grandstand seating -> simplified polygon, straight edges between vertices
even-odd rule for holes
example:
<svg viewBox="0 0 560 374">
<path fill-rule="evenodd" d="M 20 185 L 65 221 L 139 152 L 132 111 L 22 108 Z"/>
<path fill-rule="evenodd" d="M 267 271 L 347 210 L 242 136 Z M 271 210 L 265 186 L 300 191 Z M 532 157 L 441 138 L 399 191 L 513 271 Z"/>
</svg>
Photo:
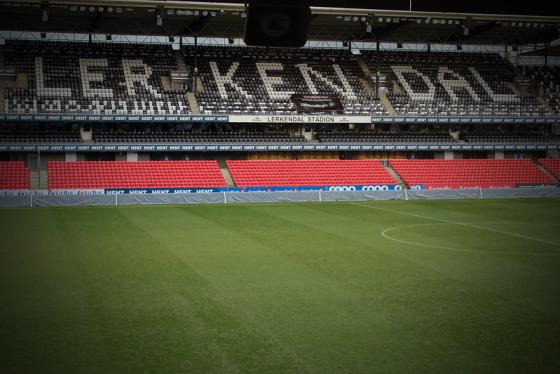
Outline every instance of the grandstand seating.
<svg viewBox="0 0 560 374">
<path fill-rule="evenodd" d="M 552 114 L 533 96 L 519 96 L 512 90 L 516 75 L 515 69 L 504 59 L 497 54 L 453 53 L 436 53 L 391 51 L 375 52 L 364 52 L 372 72 L 378 71 L 387 78 L 389 98 L 397 114 L 404 115 L 498 115 L 521 116 L 541 116 Z"/>
<path fill-rule="evenodd" d="M 521 72 L 541 86 L 548 105 L 539 102 L 534 94 L 521 94 L 514 89 L 518 73 L 511 64 L 497 54 L 383 51 L 362 51 L 361 58 L 344 49 L 281 49 L 242 47 L 206 47 L 185 47 L 182 52 L 187 66 L 194 68 L 196 53 L 200 84 L 196 96 L 201 114 L 293 114 L 297 112 L 291 98 L 292 94 L 336 95 L 340 98 L 346 115 L 388 115 L 387 111 L 373 92 L 373 81 L 362 69 L 358 59 L 366 61 L 372 74 L 378 71 L 386 80 L 389 100 L 398 115 L 489 115 L 540 116 L 560 113 L 560 72 L 558 68 L 525 68 Z M 27 41 L 9 41 L 4 46 L 5 63 L 27 78 L 28 88 L 7 88 L 5 99 L 6 112 L 14 113 L 165 114 L 192 114 L 184 90 L 174 90 L 164 83 L 178 67 L 175 53 L 169 45 Z"/>
<path fill-rule="evenodd" d="M 157 161 L 137 162 L 103 161 L 86 161 L 84 162 L 48 162 L 49 189 L 93 189 L 116 188 L 216 188 L 227 186 L 216 161 Z"/>
<path fill-rule="evenodd" d="M 281 132 L 212 132 L 196 133 L 188 131 L 180 131 L 160 132 L 156 131 L 150 132 L 114 131 L 94 131 L 93 141 L 100 143 L 201 143 L 221 143 L 225 142 L 232 143 L 294 143 L 305 142 L 304 136 L 296 136 Z"/>
<path fill-rule="evenodd" d="M 295 114 L 296 110 L 291 99 L 291 94 L 307 94 L 338 95 L 343 103 L 345 114 L 365 115 L 386 113 L 380 101 L 373 99 L 373 94 L 364 87 L 362 81 L 368 80 L 354 56 L 349 51 L 340 49 L 283 49 L 280 53 L 278 49 L 240 47 L 199 47 L 197 64 L 202 84 L 197 96 L 202 114 Z M 184 52 L 187 65 L 194 66 L 195 54 L 194 48 L 186 48 Z"/>
<path fill-rule="evenodd" d="M 464 140 L 470 143 L 494 143 L 492 144 L 501 143 L 523 143 L 527 144 L 532 143 L 537 143 L 541 144 L 544 143 L 557 142 L 560 140 L 556 137 L 553 137 L 540 134 L 512 134 L 490 133 L 479 135 L 481 134 L 473 135 L 464 135 Z"/>
<path fill-rule="evenodd" d="M 229 160 L 227 164 L 236 186 L 241 187 L 286 186 L 338 186 L 361 185 L 395 185 L 395 181 L 379 161 L 369 160 L 270 160 L 263 161 L 259 160 L 240 161 L 236 160 Z"/>
<path fill-rule="evenodd" d="M 0 161 L 0 190 L 25 190 L 30 188 L 29 177 L 29 169 L 25 165 L 23 161 Z"/>
<path fill-rule="evenodd" d="M 75 131 L 18 131 L 10 130 L 12 131 L 0 131 L 0 143 L 49 143 L 53 142 L 56 143 L 78 143 L 82 142 L 79 132 Z"/>
<path fill-rule="evenodd" d="M 539 159 L 539 163 L 544 166 L 544 167 L 558 178 L 560 178 L 560 159 Z"/>
<path fill-rule="evenodd" d="M 451 143 L 456 142 L 449 133 L 424 133 L 426 134 L 418 133 L 411 134 L 403 133 L 386 133 L 364 132 L 322 132 L 317 134 L 317 137 L 320 142 L 328 142 L 332 143 L 345 142 L 349 142 L 394 143 L 427 143 L 431 142 L 440 143 Z"/>
<path fill-rule="evenodd" d="M 459 139 L 471 143 L 523 143 L 530 144 L 556 143 L 560 140 L 558 136 L 553 134 L 551 126 L 525 124 L 522 126 L 517 126 L 509 124 L 502 124 L 498 125 L 487 126 L 473 125 L 463 125 L 459 130 Z"/>
<path fill-rule="evenodd" d="M 306 143 L 307 139 L 301 135 L 293 135 L 287 132 L 277 131 L 225 131 L 205 130 L 196 132 L 173 129 L 163 131 L 156 129 L 136 129 L 132 130 L 123 128 L 111 129 L 98 129 L 94 128 L 92 141 L 96 143 L 127 143 L 132 144 L 141 143 L 160 144 L 179 143 L 200 143 L 204 144 L 227 143 L 261 144 L 266 143 Z M 316 139 L 323 143 L 382 143 L 405 144 L 432 143 L 444 144 L 458 142 L 448 133 L 434 131 L 410 132 L 340 131 L 321 131 L 316 133 Z M 548 134 L 544 131 L 525 132 L 511 131 L 492 127 L 474 131 L 470 130 L 460 132 L 460 141 L 471 143 L 524 143 L 529 144 L 560 143 L 560 138 L 555 135 Z M 83 143 L 80 133 L 74 130 L 16 130 L 0 130 L 0 144 L 27 143 Z"/>
<path fill-rule="evenodd" d="M 76 43 L 8 41 L 4 48 L 6 65 L 14 67 L 18 73 L 26 74 L 28 79 L 28 88 L 13 88 L 6 90 L 5 107 L 7 112 L 16 113 L 81 113 L 104 114 L 184 114 L 191 112 L 184 91 L 165 90 L 161 77 L 170 77 L 171 71 L 177 69 L 175 57 L 170 46 L 144 44 Z"/>
<path fill-rule="evenodd" d="M 560 67 L 556 66 L 524 66 L 519 69 L 525 77 L 529 78 L 530 81 L 537 85 L 538 93 L 543 96 L 552 111 L 557 114 L 560 114 Z"/>
<path fill-rule="evenodd" d="M 521 160 L 507 159 L 498 160 L 494 159 L 465 159 L 463 160 L 391 160 L 390 165 L 408 185 L 422 185 L 426 188 L 465 188 L 478 187 L 485 188 L 514 187 L 521 185 L 549 185 L 554 184 L 553 180 L 539 169 L 531 160 L 525 159 Z"/>
</svg>

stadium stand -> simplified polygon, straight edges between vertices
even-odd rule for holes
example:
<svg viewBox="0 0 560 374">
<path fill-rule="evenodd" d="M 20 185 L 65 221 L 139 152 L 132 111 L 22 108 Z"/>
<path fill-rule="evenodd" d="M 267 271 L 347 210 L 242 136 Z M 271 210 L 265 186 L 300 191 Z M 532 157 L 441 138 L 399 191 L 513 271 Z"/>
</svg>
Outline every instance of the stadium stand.
<svg viewBox="0 0 560 374">
<path fill-rule="evenodd" d="M 554 113 L 559 114 L 560 112 L 560 67 L 556 66 L 524 66 L 519 69 L 525 77 L 526 77 L 537 86 L 538 94 L 542 95 L 550 108 Z"/>
<path fill-rule="evenodd" d="M 464 140 L 470 143 L 490 143 L 494 144 L 501 143 L 526 143 L 524 144 L 537 143 L 539 144 L 553 142 L 558 142 L 558 137 L 552 137 L 540 134 L 521 134 L 511 135 L 500 133 L 484 133 L 486 134 L 468 135 L 464 135 Z"/>
<path fill-rule="evenodd" d="M 471 143 L 488 143 L 492 144 L 509 143 L 542 144 L 549 143 L 558 143 L 560 138 L 552 132 L 552 126 L 526 124 L 522 126 L 516 126 L 509 124 L 486 126 L 474 125 L 464 125 L 458 128 L 458 139 Z"/>
<path fill-rule="evenodd" d="M 25 190 L 30 189 L 29 176 L 29 169 L 25 165 L 24 161 L 0 161 L 0 190 Z"/>
<path fill-rule="evenodd" d="M 542 116 L 551 114 L 547 108 L 540 103 L 535 96 L 521 96 L 513 90 L 517 73 L 512 65 L 497 54 L 488 54 L 436 52 L 365 51 L 364 55 L 368 61 L 371 71 L 378 71 L 386 77 L 390 101 L 397 114 L 404 115 L 475 115 Z"/>
<path fill-rule="evenodd" d="M 54 131 L 50 130 L 44 131 L 10 130 L 9 131 L 1 130 L 0 133 L 0 143 L 78 143 L 83 142 L 78 131 L 66 131 L 62 130 Z"/>
<path fill-rule="evenodd" d="M 426 188 L 467 188 L 478 187 L 482 188 L 517 187 L 521 185 L 553 185 L 554 181 L 540 170 L 531 160 L 525 159 L 520 160 L 510 159 L 465 159 L 461 160 L 391 160 L 390 165 L 408 185 L 422 185 Z"/>
<path fill-rule="evenodd" d="M 560 159 L 554 159 L 550 158 L 552 159 L 539 159 L 539 163 L 544 166 L 544 167 L 558 178 L 560 178 Z"/>
<path fill-rule="evenodd" d="M 460 142 L 475 143 L 505 144 L 518 143 L 533 144 L 560 143 L 560 137 L 547 133 L 544 128 L 532 130 L 523 128 L 518 131 L 496 128 L 480 128 L 461 129 L 458 139 L 453 138 L 449 132 L 445 133 L 434 129 L 427 131 L 349 131 L 345 130 L 327 131 L 323 129 L 316 133 L 316 141 L 323 143 L 381 143 L 410 144 L 427 143 L 448 144 Z M 156 128 L 140 128 L 130 129 L 117 127 L 113 129 L 99 128 L 93 128 L 92 142 L 103 144 L 119 143 L 126 144 L 169 144 L 198 143 L 202 144 L 231 143 L 259 144 L 266 143 L 306 143 L 310 142 L 303 136 L 283 131 L 221 130 L 185 130 L 173 128 L 164 131 Z M 48 129 L 40 130 L 27 130 L 20 128 L 9 130 L 0 130 L 0 144 L 35 143 L 85 143 L 77 130 Z"/>
<path fill-rule="evenodd" d="M 432 142 L 437 143 L 451 143 L 456 142 L 449 133 L 429 133 L 425 134 L 417 133 L 412 134 L 400 133 L 381 133 L 362 131 L 364 132 L 322 132 L 317 134 L 317 137 L 320 142 L 331 143 L 347 142 L 356 143 L 364 142 L 379 143 L 428 143 Z"/>
<path fill-rule="evenodd" d="M 362 69 L 357 59 L 364 58 L 371 72 L 379 71 L 386 79 L 389 100 L 397 115 L 482 115 L 543 116 L 560 113 L 560 70 L 556 67 L 523 67 L 520 72 L 542 88 L 547 106 L 538 100 L 535 93 L 522 94 L 514 89 L 518 73 L 512 65 L 497 54 L 382 51 L 362 51 L 363 57 L 356 56 L 346 49 L 285 49 L 279 54 L 277 50 L 267 48 L 206 46 L 198 48 L 197 63 L 200 79 L 196 96 L 201 114 L 293 114 L 297 112 L 291 98 L 292 94 L 314 94 L 339 96 L 346 115 L 388 115 L 387 110 L 373 92 L 373 81 Z M 5 110 L 9 113 L 166 114 L 191 114 L 185 90 L 174 90 L 163 83 L 178 68 L 175 54 L 169 45 L 24 41 L 8 41 L 4 47 L 5 65 L 14 67 L 17 73 L 27 77 L 27 88 L 9 88 L 5 97 Z M 185 46 L 183 53 L 187 66 L 194 67 L 195 48 Z"/>
<path fill-rule="evenodd" d="M 172 71 L 178 68 L 171 46 L 142 44 L 124 44 L 96 43 L 8 41 L 4 47 L 5 65 L 14 67 L 17 72 L 27 76 L 28 88 L 8 88 L 5 100 L 5 110 L 10 113 L 80 113 L 103 114 L 186 114 L 190 112 L 184 91 L 165 90 L 161 77 L 170 77 Z"/>
<path fill-rule="evenodd" d="M 369 160 L 254 160 L 246 161 L 230 160 L 226 163 L 237 187 L 286 186 L 337 186 L 360 185 L 395 185 L 395 181 L 379 161 Z"/>
<path fill-rule="evenodd" d="M 291 94 L 307 94 L 336 95 L 341 99 L 345 114 L 356 115 L 382 114 L 386 113 L 380 101 L 373 98 L 373 94 L 361 82 L 368 79 L 352 54 L 348 50 L 334 49 L 283 49 L 281 54 L 276 49 L 241 47 L 199 47 L 198 64 L 202 85 L 197 93 L 197 97 L 201 113 L 206 114 L 295 114 L 296 110 L 291 99 Z M 193 66 L 195 57 L 195 49 L 185 47 L 184 52 L 187 65 Z"/>
<path fill-rule="evenodd" d="M 216 161 L 158 161 L 136 162 L 104 161 L 87 161 L 83 162 L 48 162 L 49 184 L 49 189 L 94 189 L 117 188 L 183 188 L 226 187 L 226 184 Z"/>
<path fill-rule="evenodd" d="M 225 132 L 219 131 L 198 133 L 187 131 L 171 131 L 167 132 L 155 131 L 150 132 L 142 131 L 135 132 L 131 131 L 119 131 L 108 130 L 104 131 L 94 131 L 93 141 L 100 143 L 221 143 L 225 142 L 232 143 L 296 143 L 305 142 L 305 138 L 301 136 L 290 135 L 289 133 L 281 132 Z"/>
</svg>

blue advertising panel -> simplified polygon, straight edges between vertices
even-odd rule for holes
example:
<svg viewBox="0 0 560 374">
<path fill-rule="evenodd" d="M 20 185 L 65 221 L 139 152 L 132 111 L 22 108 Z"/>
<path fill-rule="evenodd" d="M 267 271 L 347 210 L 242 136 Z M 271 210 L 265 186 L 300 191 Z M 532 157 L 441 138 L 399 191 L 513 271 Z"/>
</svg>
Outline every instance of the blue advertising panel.
<svg viewBox="0 0 560 374">
<path fill-rule="evenodd" d="M 105 194 L 165 194 L 184 193 L 188 194 L 197 193 L 236 192 L 278 192 L 301 191 L 335 191 L 339 192 L 344 191 L 386 191 L 401 190 L 403 186 L 397 185 L 351 185 L 347 186 L 289 186 L 275 187 L 271 186 L 251 187 L 208 188 L 152 188 L 140 189 L 136 188 L 126 189 L 104 189 Z M 423 189 L 422 185 L 409 186 L 412 189 L 418 190 Z"/>
</svg>

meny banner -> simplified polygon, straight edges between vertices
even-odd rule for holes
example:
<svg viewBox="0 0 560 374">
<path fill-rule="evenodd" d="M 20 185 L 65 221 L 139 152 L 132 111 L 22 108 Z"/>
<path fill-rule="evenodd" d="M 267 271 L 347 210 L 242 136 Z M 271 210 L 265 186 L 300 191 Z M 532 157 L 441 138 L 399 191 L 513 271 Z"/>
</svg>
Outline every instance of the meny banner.
<svg viewBox="0 0 560 374">
<path fill-rule="evenodd" d="M 336 95 L 315 95 L 295 94 L 291 96 L 291 98 L 295 105 L 297 112 L 306 114 L 311 113 L 343 113 L 344 109 L 340 98 Z"/>
</svg>

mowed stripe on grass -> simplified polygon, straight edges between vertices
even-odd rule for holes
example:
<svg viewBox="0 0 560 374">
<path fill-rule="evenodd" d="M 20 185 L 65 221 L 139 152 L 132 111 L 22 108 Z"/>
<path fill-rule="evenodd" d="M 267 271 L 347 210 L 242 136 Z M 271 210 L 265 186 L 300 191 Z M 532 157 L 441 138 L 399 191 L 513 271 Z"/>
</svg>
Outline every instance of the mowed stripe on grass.
<svg viewBox="0 0 560 374">
<path fill-rule="evenodd" d="M 389 202 L 304 204 L 12 209 L 0 209 L 3 243 L 0 254 L 2 356 L 1 373 L 104 373 L 265 372 L 292 373 L 451 372 L 553 372 L 560 364 L 560 258 L 558 229 L 560 200 L 497 200 L 493 201 L 429 201 Z M 439 220 L 490 228 L 486 230 L 462 225 L 439 225 L 393 232 L 404 240 L 451 247 L 476 247 L 480 252 L 460 252 L 400 243 L 384 238 L 380 233 L 391 227 L 435 223 Z M 548 256 L 514 256 L 499 251 L 559 252 Z"/>
</svg>

